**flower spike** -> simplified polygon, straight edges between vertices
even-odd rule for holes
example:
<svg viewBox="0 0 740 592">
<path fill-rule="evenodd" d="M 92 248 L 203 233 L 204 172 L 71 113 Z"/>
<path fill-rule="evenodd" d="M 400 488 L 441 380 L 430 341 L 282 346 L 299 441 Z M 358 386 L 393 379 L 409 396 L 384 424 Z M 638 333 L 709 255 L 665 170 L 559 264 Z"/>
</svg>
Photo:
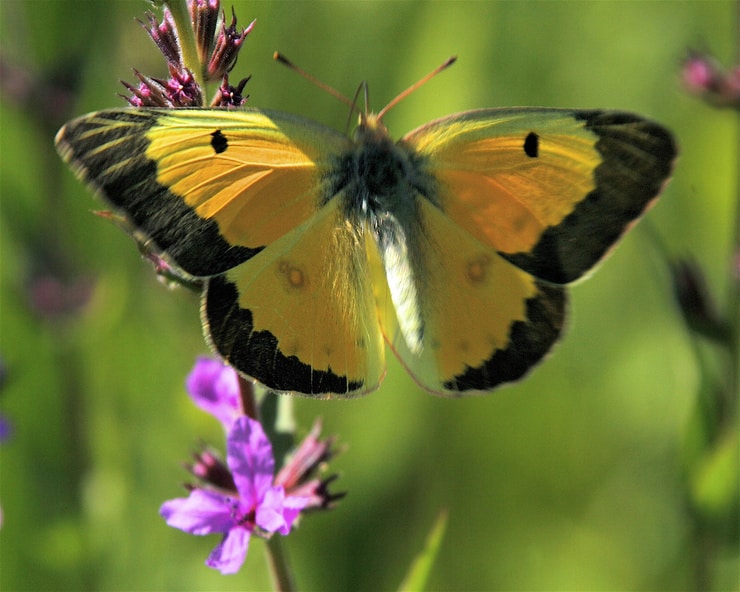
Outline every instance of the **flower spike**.
<svg viewBox="0 0 740 592">
<path fill-rule="evenodd" d="M 220 79 L 233 68 L 237 60 L 238 54 L 246 38 L 253 28 L 256 21 L 252 21 L 240 34 L 236 28 L 237 20 L 236 15 L 232 7 L 232 21 L 229 27 L 226 27 L 225 20 L 225 12 L 222 17 L 222 28 L 216 40 L 215 47 L 212 53 L 206 69 L 207 75 L 210 80 L 215 80 Z"/>
<path fill-rule="evenodd" d="M 173 18 L 166 6 L 163 11 L 163 19 L 161 25 L 158 21 L 155 14 L 147 11 L 146 16 L 149 22 L 148 25 L 139 21 L 148 33 L 170 66 L 182 67 L 182 57 L 181 50 Z"/>
<path fill-rule="evenodd" d="M 198 56 L 201 64 L 207 64 L 212 52 L 215 41 L 215 34 L 220 12 L 220 0 L 191 0 L 189 3 L 190 14 L 198 52 Z"/>
</svg>

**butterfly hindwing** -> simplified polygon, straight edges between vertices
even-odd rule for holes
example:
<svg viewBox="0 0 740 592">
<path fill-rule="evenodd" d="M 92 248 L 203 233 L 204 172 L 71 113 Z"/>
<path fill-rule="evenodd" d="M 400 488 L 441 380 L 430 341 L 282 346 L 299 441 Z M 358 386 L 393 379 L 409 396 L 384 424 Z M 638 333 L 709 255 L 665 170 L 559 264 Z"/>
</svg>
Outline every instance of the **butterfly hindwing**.
<svg viewBox="0 0 740 592">
<path fill-rule="evenodd" d="M 436 178 L 439 204 L 447 215 L 465 230 L 526 271 L 545 281 L 561 284 L 572 282 L 593 267 L 657 196 L 670 174 L 677 148 L 670 133 L 661 126 L 629 113 L 526 108 L 469 111 L 435 121 L 408 134 L 402 141 L 426 158 L 428 174 Z"/>
<path fill-rule="evenodd" d="M 255 257 L 220 276 L 210 279 L 204 294 L 202 309 L 204 325 L 214 348 L 235 366 L 276 390 L 293 391 L 319 396 L 362 394 L 378 388 L 384 372 L 384 346 L 373 304 L 373 298 L 366 255 L 365 236 L 361 228 L 347 223 L 342 214 L 340 199 L 334 198 L 309 221 L 276 241 Z"/>
<path fill-rule="evenodd" d="M 416 242 L 409 244 L 409 249 L 415 253 L 410 259 L 420 262 L 418 309 L 413 311 L 420 316 L 421 334 L 418 347 L 413 347 L 400 329 L 404 322 L 397 307 L 392 306 L 391 288 L 376 289 L 379 315 L 387 341 L 417 382 L 434 393 L 453 396 L 488 391 L 503 383 L 517 380 L 542 359 L 559 337 L 564 322 L 567 297 L 563 288 L 545 284 L 509 262 L 492 249 L 464 231 L 431 202 L 419 199 L 419 223 L 423 229 Z M 387 274 L 390 283 L 394 276 Z"/>
</svg>

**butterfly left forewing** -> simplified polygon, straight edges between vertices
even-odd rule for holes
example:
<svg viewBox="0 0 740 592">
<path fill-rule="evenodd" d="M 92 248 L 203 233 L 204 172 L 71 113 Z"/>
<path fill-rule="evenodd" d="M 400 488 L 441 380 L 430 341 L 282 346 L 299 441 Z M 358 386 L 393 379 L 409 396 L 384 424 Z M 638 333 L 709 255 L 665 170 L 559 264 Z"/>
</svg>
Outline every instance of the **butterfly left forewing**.
<svg viewBox="0 0 740 592">
<path fill-rule="evenodd" d="M 546 281 L 563 284 L 575 280 L 593 267 L 655 199 L 670 175 L 676 153 L 674 138 L 664 127 L 632 114 L 604 111 L 579 111 L 528 108 L 524 109 L 492 109 L 466 112 L 432 122 L 407 135 L 402 141 L 418 153 L 426 163 L 425 170 L 436 182 L 434 193 L 440 208 L 461 227 L 521 268 Z"/>
<path fill-rule="evenodd" d="M 247 260 L 258 253 L 267 245 L 314 215 L 322 199 L 320 178 L 331 159 L 346 149 L 348 141 L 345 136 L 318 124 L 285 114 L 254 109 L 233 110 L 199 109 L 120 109 L 93 113 L 72 121 L 62 128 L 56 138 L 57 148 L 62 156 L 132 228 L 136 238 L 192 276 L 206 277 L 218 274 Z"/>
</svg>

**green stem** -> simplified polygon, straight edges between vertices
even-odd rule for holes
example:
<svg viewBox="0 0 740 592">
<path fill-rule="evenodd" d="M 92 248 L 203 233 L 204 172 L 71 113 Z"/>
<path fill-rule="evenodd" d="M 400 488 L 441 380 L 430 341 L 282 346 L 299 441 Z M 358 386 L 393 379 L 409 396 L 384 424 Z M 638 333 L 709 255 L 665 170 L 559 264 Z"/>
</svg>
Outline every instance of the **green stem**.
<svg viewBox="0 0 740 592">
<path fill-rule="evenodd" d="M 289 567 L 287 555 L 283 543 L 283 538 L 276 533 L 267 541 L 265 546 L 266 556 L 272 577 L 274 590 L 281 592 L 294 592 L 296 588 L 290 567 Z"/>
<path fill-rule="evenodd" d="M 203 72 L 203 66 L 200 62 L 198 55 L 195 36 L 188 9 L 186 0 L 167 0 L 166 3 L 172 15 L 181 47 L 184 66 L 192 72 L 196 82 L 205 94 L 205 82 Z"/>
<path fill-rule="evenodd" d="M 738 362 L 740 358 L 740 216 L 740 187 L 736 186 L 735 191 L 738 198 L 735 203 L 735 211 L 734 215 L 735 225 L 730 265 L 732 275 L 729 288 L 729 311 L 731 328 L 730 343 L 730 375 L 729 384 L 730 410 L 732 417 L 736 416 L 740 386 L 740 370 Z M 740 31 L 740 4 L 736 4 L 736 14 L 735 25 L 736 31 L 735 64 L 740 63 L 740 43 L 737 36 Z M 737 163 L 740 167 L 740 153 L 736 152 Z M 736 184 L 740 182 L 736 178 Z"/>
<path fill-rule="evenodd" d="M 257 421 L 261 421 L 260 410 L 256 400 L 254 383 L 240 375 L 238 375 L 238 379 L 240 394 L 240 400 L 241 412 L 252 419 Z"/>
</svg>

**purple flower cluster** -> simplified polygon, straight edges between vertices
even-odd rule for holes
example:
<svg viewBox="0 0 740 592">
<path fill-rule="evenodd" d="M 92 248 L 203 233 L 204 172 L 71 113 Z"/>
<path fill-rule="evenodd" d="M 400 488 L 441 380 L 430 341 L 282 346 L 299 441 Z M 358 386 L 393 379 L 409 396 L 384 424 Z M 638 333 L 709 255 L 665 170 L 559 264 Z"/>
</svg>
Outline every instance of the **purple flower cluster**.
<svg viewBox="0 0 740 592">
<path fill-rule="evenodd" d="M 181 22 L 180 29 L 171 11 L 165 5 L 161 24 L 153 13 L 147 13 L 148 24 L 141 22 L 168 63 L 169 76 L 167 80 L 146 76 L 134 68 L 134 73 L 139 81 L 138 86 L 121 81 L 131 94 L 126 99 L 133 107 L 156 107 L 171 108 L 205 106 L 203 82 L 220 81 L 219 89 L 210 105 L 212 107 L 239 107 L 247 100 L 242 93 L 249 78 L 242 79 L 236 86 L 229 85 L 228 74 L 236 63 L 238 54 L 254 25 L 254 20 L 245 29 L 238 30 L 236 16 L 232 9 L 232 21 L 227 27 L 225 12 L 220 10 L 220 0 L 188 0 L 189 23 L 187 31 L 181 30 L 186 27 Z M 183 39 L 185 35 L 194 40 L 197 55 L 192 57 L 198 63 L 188 63 L 183 47 Z"/>
</svg>

